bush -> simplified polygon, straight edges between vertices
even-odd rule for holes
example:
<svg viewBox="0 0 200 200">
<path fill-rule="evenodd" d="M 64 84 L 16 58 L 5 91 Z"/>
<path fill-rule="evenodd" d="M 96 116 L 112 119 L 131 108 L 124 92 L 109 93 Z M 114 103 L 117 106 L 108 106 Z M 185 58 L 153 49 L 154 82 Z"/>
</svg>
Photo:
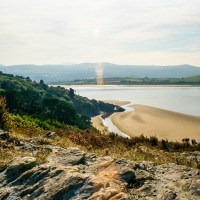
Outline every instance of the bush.
<svg viewBox="0 0 200 200">
<path fill-rule="evenodd" d="M 160 148 L 165 151 L 169 151 L 169 142 L 167 140 L 163 140 L 162 138 L 161 143 L 161 144 Z"/>
<path fill-rule="evenodd" d="M 149 140 L 152 146 L 158 146 L 158 138 L 155 136 L 150 136 L 150 139 Z"/>
<path fill-rule="evenodd" d="M 37 129 L 39 128 L 36 122 L 32 119 L 30 118 L 32 117 L 24 116 L 15 115 L 11 114 L 11 120 L 13 127 L 20 128 L 28 128 Z"/>
<path fill-rule="evenodd" d="M 4 96 L 0 96 L 0 129 L 5 130 L 7 130 L 7 132 L 10 128 L 10 120 L 8 111 L 6 107 L 6 98 Z"/>
</svg>

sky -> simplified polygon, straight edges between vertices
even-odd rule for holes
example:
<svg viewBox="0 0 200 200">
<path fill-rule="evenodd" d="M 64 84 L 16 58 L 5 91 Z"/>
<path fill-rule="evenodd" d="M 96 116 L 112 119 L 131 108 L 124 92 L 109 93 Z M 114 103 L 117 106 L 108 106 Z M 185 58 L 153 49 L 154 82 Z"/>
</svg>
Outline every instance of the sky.
<svg viewBox="0 0 200 200">
<path fill-rule="evenodd" d="M 107 62 L 119 64 L 146 65 L 172 65 L 187 64 L 200 66 L 200 0 L 0 0 L 0 64 L 6 65 L 23 64 L 54 64 L 92 62 Z"/>
</svg>

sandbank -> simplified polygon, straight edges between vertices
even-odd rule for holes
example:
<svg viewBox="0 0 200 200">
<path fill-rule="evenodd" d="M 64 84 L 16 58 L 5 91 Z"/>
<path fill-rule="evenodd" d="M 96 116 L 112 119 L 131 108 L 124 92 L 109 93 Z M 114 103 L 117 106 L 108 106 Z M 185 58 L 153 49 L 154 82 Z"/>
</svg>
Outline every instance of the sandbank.
<svg viewBox="0 0 200 200">
<path fill-rule="evenodd" d="M 102 132 L 107 133 L 109 132 L 108 127 L 105 126 L 101 117 L 101 115 L 97 115 L 99 116 L 92 117 L 91 120 L 93 126 L 98 130 Z M 130 101 L 126 101 L 112 100 L 103 100 L 103 102 L 108 103 L 115 104 L 113 105 L 121 106 L 131 103 Z"/>
<path fill-rule="evenodd" d="M 130 136 L 138 136 L 142 134 L 145 136 L 154 136 L 156 135 L 158 139 L 167 139 L 170 141 L 182 141 L 183 137 L 184 138 L 196 139 L 200 143 L 200 117 L 193 116 L 179 113 L 154 107 L 143 105 L 136 104 L 132 106 L 135 110 L 130 112 L 116 113 L 111 118 L 114 125 L 118 126 L 118 129 Z"/>
<path fill-rule="evenodd" d="M 99 116 L 92 117 L 91 120 L 93 126 L 98 130 L 105 133 L 109 133 L 108 129 L 109 128 L 105 126 L 101 117 L 101 115 L 97 115 Z"/>
</svg>

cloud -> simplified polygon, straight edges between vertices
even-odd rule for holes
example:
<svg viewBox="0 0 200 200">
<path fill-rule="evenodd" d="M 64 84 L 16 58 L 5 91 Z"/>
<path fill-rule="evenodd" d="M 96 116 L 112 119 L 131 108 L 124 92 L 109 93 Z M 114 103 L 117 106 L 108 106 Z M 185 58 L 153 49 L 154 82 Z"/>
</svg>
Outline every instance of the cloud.
<svg viewBox="0 0 200 200">
<path fill-rule="evenodd" d="M 103 61 L 131 64 L 131 55 L 140 63 L 142 57 L 156 54 L 161 54 L 163 59 L 167 58 L 174 53 L 177 54 L 187 53 L 191 59 L 193 52 L 195 60 L 188 59 L 188 64 L 196 64 L 200 65 L 200 61 L 196 55 L 199 51 L 200 45 L 200 28 L 200 1 L 198 0 L 142 0 L 126 0 L 122 1 L 110 0 L 56 0 L 20 0 L 16 1 L 12 0 L 0 0 L 0 63 L 10 64 L 25 63 L 25 62 L 42 64 L 54 62 L 59 63 L 68 62 Z M 154 60 L 143 59 L 144 64 L 155 64 Z M 182 57 L 178 56 L 181 65 Z M 176 58 L 173 62 L 177 62 Z"/>
</svg>

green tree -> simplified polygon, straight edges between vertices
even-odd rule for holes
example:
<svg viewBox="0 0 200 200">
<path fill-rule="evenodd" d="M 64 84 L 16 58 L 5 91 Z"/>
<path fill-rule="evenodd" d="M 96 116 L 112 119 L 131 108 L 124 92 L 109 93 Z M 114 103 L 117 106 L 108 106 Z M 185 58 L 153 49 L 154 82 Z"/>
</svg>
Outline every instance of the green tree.
<svg viewBox="0 0 200 200">
<path fill-rule="evenodd" d="M 75 92 L 74 89 L 70 88 L 69 93 L 70 97 L 74 97 Z"/>
</svg>

